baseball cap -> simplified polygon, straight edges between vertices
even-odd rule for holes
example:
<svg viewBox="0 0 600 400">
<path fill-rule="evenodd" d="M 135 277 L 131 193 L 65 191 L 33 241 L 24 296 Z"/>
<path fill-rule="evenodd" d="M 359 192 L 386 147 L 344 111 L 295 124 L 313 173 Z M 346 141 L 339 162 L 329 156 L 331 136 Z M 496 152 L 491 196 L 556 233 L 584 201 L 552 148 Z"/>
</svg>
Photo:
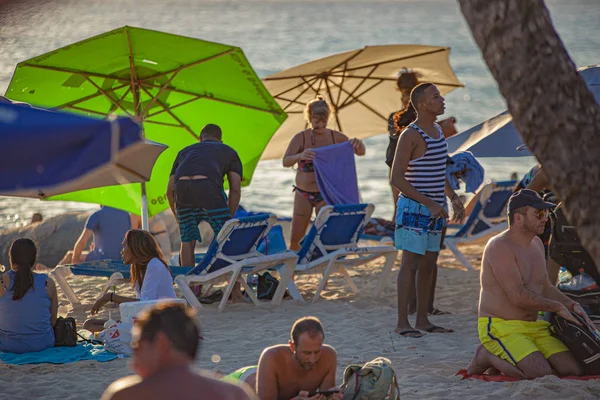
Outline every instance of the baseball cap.
<svg viewBox="0 0 600 400">
<path fill-rule="evenodd" d="M 541 196 L 536 192 L 532 190 L 528 189 L 521 189 L 513 194 L 510 198 L 508 204 L 508 212 L 515 210 L 522 207 L 530 206 L 539 210 L 545 209 L 549 209 L 556 206 L 554 203 L 547 202 L 543 200 Z"/>
</svg>

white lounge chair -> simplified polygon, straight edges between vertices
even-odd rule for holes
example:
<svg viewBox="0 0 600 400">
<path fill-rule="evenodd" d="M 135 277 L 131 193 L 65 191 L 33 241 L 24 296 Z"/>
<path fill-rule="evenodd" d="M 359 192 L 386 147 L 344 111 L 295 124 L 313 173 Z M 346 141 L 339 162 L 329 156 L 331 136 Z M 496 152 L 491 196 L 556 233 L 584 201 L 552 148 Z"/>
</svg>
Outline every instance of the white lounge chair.
<svg viewBox="0 0 600 400">
<path fill-rule="evenodd" d="M 331 274 L 338 272 L 342 274 L 353 292 L 358 294 L 358 289 L 345 268 L 351 266 L 361 265 L 379 257 L 385 257 L 384 271 L 391 270 L 399 252 L 392 246 L 370 246 L 362 247 L 357 244 L 361 233 L 368 222 L 374 210 L 374 204 L 358 204 L 354 205 L 346 205 L 326 206 L 322 208 L 313 225 L 306 236 L 298 253 L 298 263 L 295 269 L 295 274 L 313 274 L 322 273 L 323 276 L 318 285 L 313 301 L 317 302 L 325 285 Z M 295 299 L 298 292 L 294 282 L 290 281 L 289 286 L 290 292 Z"/>
</svg>

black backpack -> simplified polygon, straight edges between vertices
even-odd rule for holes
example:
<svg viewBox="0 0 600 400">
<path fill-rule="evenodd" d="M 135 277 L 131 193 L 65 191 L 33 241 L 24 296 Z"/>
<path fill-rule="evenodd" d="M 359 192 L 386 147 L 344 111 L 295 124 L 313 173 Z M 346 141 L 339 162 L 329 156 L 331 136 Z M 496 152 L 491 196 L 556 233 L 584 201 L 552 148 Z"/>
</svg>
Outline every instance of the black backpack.
<svg viewBox="0 0 600 400">
<path fill-rule="evenodd" d="M 590 255 L 582 245 L 574 226 L 568 222 L 561 202 L 551 214 L 552 226 L 552 233 L 549 244 L 549 256 L 560 265 L 563 266 L 574 276 L 579 274 L 579 270 L 582 269 L 596 281 L 600 286 L 600 275 Z"/>
<path fill-rule="evenodd" d="M 270 300 L 272 299 L 279 284 L 279 281 L 268 272 L 258 275 L 257 292 L 257 298 L 260 300 Z"/>
<path fill-rule="evenodd" d="M 581 365 L 587 375 L 600 375 L 600 333 L 595 328 L 588 326 L 580 316 L 574 313 L 571 314 L 581 322 L 581 326 L 565 319 L 553 313 L 550 317 L 550 324 L 549 328 L 552 335 L 564 343 Z"/>
<path fill-rule="evenodd" d="M 55 347 L 73 347 L 77 346 L 77 335 L 76 322 L 74 318 L 70 317 L 65 318 L 59 317 L 56 322 L 54 326 L 55 342 Z"/>
</svg>

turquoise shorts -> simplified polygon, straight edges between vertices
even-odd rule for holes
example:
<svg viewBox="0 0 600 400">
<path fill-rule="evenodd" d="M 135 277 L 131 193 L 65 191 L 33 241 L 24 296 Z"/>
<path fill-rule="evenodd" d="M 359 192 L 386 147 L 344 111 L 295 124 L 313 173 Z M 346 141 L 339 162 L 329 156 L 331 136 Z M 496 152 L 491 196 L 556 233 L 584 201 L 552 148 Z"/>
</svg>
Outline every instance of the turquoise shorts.
<svg viewBox="0 0 600 400">
<path fill-rule="evenodd" d="M 395 243 L 396 249 L 408 251 L 416 254 L 423 255 L 427 252 L 440 252 L 442 231 L 446 221 L 442 218 L 432 218 L 431 214 L 426 206 L 411 199 L 401 195 L 398 200 L 397 206 L 395 238 Z"/>
</svg>

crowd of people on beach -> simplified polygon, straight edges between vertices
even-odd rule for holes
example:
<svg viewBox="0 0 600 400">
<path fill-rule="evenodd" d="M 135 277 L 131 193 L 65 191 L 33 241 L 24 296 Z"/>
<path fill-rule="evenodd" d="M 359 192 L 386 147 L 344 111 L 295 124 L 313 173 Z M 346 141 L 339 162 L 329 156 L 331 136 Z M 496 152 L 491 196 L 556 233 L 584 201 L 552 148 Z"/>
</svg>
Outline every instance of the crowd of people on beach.
<svg viewBox="0 0 600 400">
<path fill-rule="evenodd" d="M 584 372 L 568 348 L 548 332 L 548 322 L 537 319 L 540 311 L 554 312 L 565 319 L 576 322 L 573 312 L 592 324 L 582 307 L 556 289 L 557 267 L 540 238 L 548 229 L 548 210 L 556 205 L 537 194 L 548 187 L 540 166 L 525 177 L 508 202 L 508 229 L 488 240 L 481 264 L 481 289 L 478 314 L 479 345 L 469 368 L 470 373 L 502 373 L 506 376 L 531 379 L 555 373 L 559 375 L 580 375 Z M 395 333 L 405 338 L 419 338 L 426 334 L 448 334 L 453 329 L 435 325 L 429 317 L 448 313 L 433 307 L 437 277 L 438 259 L 449 220 L 464 221 L 465 203 L 448 182 L 448 152 L 445 138 L 455 133 L 453 118 L 437 122 L 445 110 L 445 101 L 435 84 L 420 81 L 413 71 L 403 71 L 398 79 L 403 107 L 389 117 L 390 142 L 385 161 L 389 166 L 394 203 L 395 247 L 403 251 L 397 281 L 398 306 Z M 336 384 L 337 355 L 334 348 L 324 344 L 325 334 L 321 321 L 313 317 L 301 318 L 292 326 L 289 343 L 265 348 L 256 366 L 248 366 L 218 379 L 194 372 L 193 365 L 198 353 L 200 331 L 193 313 L 176 304 L 162 303 L 142 313 L 133 329 L 133 368 L 137 376 L 120 379 L 108 388 L 102 399 L 196 398 L 199 392 L 207 398 L 248 399 L 343 399 L 342 391 Z M 225 223 L 235 215 L 241 200 L 242 164 L 236 150 L 223 143 L 223 131 L 215 124 L 205 125 L 197 143 L 180 151 L 172 167 L 166 195 L 179 227 L 181 241 L 179 265 L 194 266 L 196 244 L 202 240 L 198 226 L 203 221 L 210 225 L 216 238 Z M 105 304 L 176 298 L 170 266 L 170 244 L 159 244 L 158 236 L 168 234 L 158 218 L 154 233 L 139 229 L 139 220 L 120 210 L 103 206 L 90 216 L 80 237 L 59 264 L 67 264 L 106 259 L 119 260 L 131 267 L 131 284 L 137 296 L 129 298 L 110 291 L 98 299 L 89 310 L 93 317 Z M 57 318 L 58 300 L 55 282 L 45 274 L 36 273 L 37 249 L 32 239 L 20 238 L 10 246 L 10 270 L 0 275 L 0 351 L 19 353 L 41 351 L 54 345 L 53 326 Z M 306 119 L 310 127 L 293 136 L 283 159 L 283 167 L 296 167 L 290 250 L 298 250 L 311 219 L 327 204 L 315 177 L 315 149 L 349 141 L 356 156 L 365 155 L 365 143 L 327 127 L 333 110 L 323 97 L 318 97 L 306 105 Z M 104 329 L 106 320 L 87 319 L 82 327 L 92 333 Z M 239 284 L 230 297 L 233 302 L 245 300 Z M 93 236 L 93 243 L 89 250 L 84 249 Z M 417 314 L 412 325 L 409 314 Z M 230 188 L 225 195 L 225 178 Z M 241 387 L 226 382 L 244 383 Z"/>
</svg>

